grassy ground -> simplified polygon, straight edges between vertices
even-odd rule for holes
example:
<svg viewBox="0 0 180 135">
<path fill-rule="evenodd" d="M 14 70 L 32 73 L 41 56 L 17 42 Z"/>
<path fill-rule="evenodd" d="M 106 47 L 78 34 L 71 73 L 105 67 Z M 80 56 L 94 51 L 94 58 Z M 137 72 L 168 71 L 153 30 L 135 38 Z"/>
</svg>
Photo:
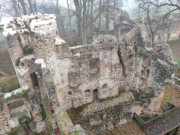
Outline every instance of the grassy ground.
<svg viewBox="0 0 180 135">
<path fill-rule="evenodd" d="M 165 87 L 165 91 L 164 100 L 163 98 L 164 103 L 169 102 L 170 102 L 176 105 L 176 106 L 180 106 L 180 88 L 179 88 L 175 86 L 169 85 Z M 174 60 L 178 63 L 177 66 L 176 70 L 175 75 L 180 78 L 180 39 L 176 40 L 174 40 L 167 43 L 171 46 L 169 47 L 171 47 L 174 58 Z M 180 85 L 180 81 L 176 81 L 176 83 Z"/>
<path fill-rule="evenodd" d="M 132 121 L 133 122 L 130 122 L 119 127 L 114 129 L 114 130 L 109 131 L 103 135 L 145 135 L 136 122 Z"/>
<path fill-rule="evenodd" d="M 13 76 L 1 77 L 0 80 L 0 87 L 3 88 L 4 92 L 10 92 L 20 87 L 17 77 L 14 75 Z"/>
</svg>

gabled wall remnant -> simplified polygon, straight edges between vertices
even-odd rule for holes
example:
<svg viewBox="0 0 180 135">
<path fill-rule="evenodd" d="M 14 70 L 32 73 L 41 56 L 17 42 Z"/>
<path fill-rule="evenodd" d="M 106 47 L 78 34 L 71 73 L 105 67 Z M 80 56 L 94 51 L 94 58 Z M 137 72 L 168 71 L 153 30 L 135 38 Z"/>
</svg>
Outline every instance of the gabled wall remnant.
<svg viewBox="0 0 180 135">
<path fill-rule="evenodd" d="M 141 106 L 142 110 L 148 113 L 159 111 L 163 94 L 162 87 L 165 83 L 169 81 L 171 75 L 174 69 L 174 63 L 171 51 L 167 44 L 158 45 L 154 48 L 148 43 L 148 38 L 144 24 L 139 24 L 134 26 L 127 31 L 124 36 L 119 39 L 113 36 L 107 35 L 99 35 L 91 45 L 83 46 L 69 47 L 63 39 L 61 39 L 57 30 L 56 19 L 54 15 L 40 14 L 39 13 L 12 19 L 9 23 L 5 24 L 3 32 L 9 45 L 9 51 L 18 77 L 20 82 L 21 86 L 28 86 L 31 90 L 28 97 L 29 110 L 32 114 L 34 121 L 33 128 L 36 124 L 36 128 L 35 132 L 46 131 L 55 133 L 58 131 L 68 133 L 72 132 L 74 133 L 81 128 L 79 125 L 74 125 L 66 112 L 69 109 L 80 107 L 93 102 L 92 107 L 100 109 L 101 110 L 97 110 L 105 115 L 111 110 L 114 112 L 121 107 L 125 109 L 122 109 L 123 116 L 115 119 L 120 113 L 115 113 L 112 119 L 107 119 L 110 123 L 111 127 L 106 126 L 103 132 L 110 129 L 125 123 L 132 118 L 132 112 L 135 112 L 137 106 Z M 95 103 L 105 99 L 119 96 L 123 97 L 124 93 L 132 96 L 124 96 L 129 99 L 119 100 L 112 100 L 112 108 L 103 104 L 101 109 Z M 87 134 L 91 134 L 86 125 L 91 124 L 92 127 L 92 122 L 88 120 L 81 124 Z M 125 117 L 126 107 L 129 110 L 128 117 Z M 95 122 L 99 121 L 99 117 L 93 117 Z M 19 64 L 16 64 L 17 59 L 20 59 Z M 93 134 L 95 134 L 97 130 L 95 128 Z M 13 127 L 7 124 L 9 128 L 14 128 Z M 84 134 L 84 130 L 81 129 L 82 134 Z M 127 106 L 125 101 L 129 101 Z M 9 132 L 7 130 L 3 130 L 3 132 Z M 105 111 L 107 107 L 109 111 Z M 101 124 L 105 122 L 103 119 Z"/>
</svg>

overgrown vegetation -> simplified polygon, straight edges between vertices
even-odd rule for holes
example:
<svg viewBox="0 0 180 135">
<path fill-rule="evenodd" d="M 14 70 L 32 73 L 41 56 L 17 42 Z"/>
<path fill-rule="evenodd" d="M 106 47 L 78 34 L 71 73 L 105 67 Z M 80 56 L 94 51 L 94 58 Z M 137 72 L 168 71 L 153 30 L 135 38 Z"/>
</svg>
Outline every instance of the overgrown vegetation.
<svg viewBox="0 0 180 135">
<path fill-rule="evenodd" d="M 166 95 L 163 96 L 162 105 L 162 106 L 166 106 L 165 107 L 169 105 L 169 102 L 171 104 L 175 102 L 172 96 L 164 94 Z"/>
<path fill-rule="evenodd" d="M 0 78 L 0 86 L 4 91 L 5 92 L 10 92 L 14 90 L 19 88 L 20 86 L 20 85 L 16 76 L 14 74 L 13 76 L 3 77 Z"/>
<path fill-rule="evenodd" d="M 20 62 L 20 58 L 17 58 L 16 62 L 16 66 L 19 66 Z"/>
<path fill-rule="evenodd" d="M 121 95 L 113 95 L 112 97 L 102 98 L 104 99 L 99 99 L 99 102 L 103 102 L 112 100 L 117 98 Z"/>
<path fill-rule="evenodd" d="M 139 56 L 144 57 L 148 57 L 148 55 L 144 52 L 140 52 L 142 51 L 138 52 Z"/>
<path fill-rule="evenodd" d="M 74 125 L 75 123 L 75 125 L 80 123 L 81 122 L 81 118 L 80 113 L 90 104 L 92 103 L 87 103 L 89 104 L 86 104 L 82 106 L 80 106 L 76 108 L 72 108 L 67 111 L 67 112 L 73 123 Z"/>
<path fill-rule="evenodd" d="M 11 129 L 11 132 L 8 133 L 8 135 L 18 135 L 18 132 L 23 128 L 21 126 Z"/>
<path fill-rule="evenodd" d="M 32 90 L 28 89 L 26 90 L 23 91 L 23 92 L 16 94 L 15 94 L 8 98 L 8 100 L 11 100 L 20 98 L 24 97 L 22 98 L 28 99 L 28 93 Z"/>
<path fill-rule="evenodd" d="M 28 122 L 26 123 L 30 123 L 32 120 L 32 119 L 25 115 L 24 115 L 19 118 L 18 119 L 19 124 L 22 126 L 24 125 L 23 122 L 26 121 Z"/>
</svg>

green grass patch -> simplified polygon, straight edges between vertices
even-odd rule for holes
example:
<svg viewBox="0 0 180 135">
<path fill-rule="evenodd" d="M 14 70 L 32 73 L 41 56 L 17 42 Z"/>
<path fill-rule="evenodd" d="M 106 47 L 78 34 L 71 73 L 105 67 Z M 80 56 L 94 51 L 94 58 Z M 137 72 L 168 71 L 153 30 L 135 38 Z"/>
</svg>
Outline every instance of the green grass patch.
<svg viewBox="0 0 180 135">
<path fill-rule="evenodd" d="M 178 64 L 177 63 L 177 68 L 175 69 L 180 70 L 180 58 L 174 58 L 174 59 Z"/>
<path fill-rule="evenodd" d="M 16 89 L 20 88 L 20 85 L 18 80 L 16 76 L 14 74 L 13 76 L 1 77 L 0 80 L 0 87 L 2 87 L 2 89 L 3 89 L 5 93 L 10 92 Z"/>
<path fill-rule="evenodd" d="M 169 105 L 169 103 L 172 104 L 175 102 L 172 96 L 171 96 L 164 94 L 162 102 L 162 106 L 166 106 L 165 107 Z"/>
<path fill-rule="evenodd" d="M 22 122 L 27 121 L 27 123 L 29 123 L 33 120 L 32 119 L 25 115 L 21 116 L 19 119 L 18 117 L 18 121 L 21 126 L 25 125 L 24 124 L 24 123 Z"/>
<path fill-rule="evenodd" d="M 173 40 L 166 42 L 170 45 L 175 45 L 179 44 L 180 46 L 180 39 L 176 39 L 178 40 Z"/>
<path fill-rule="evenodd" d="M 23 92 L 16 94 L 15 94 L 8 98 L 8 100 L 10 100 L 22 98 L 28 99 L 28 93 L 32 90 L 28 89 L 26 90 L 23 91 Z"/>
<path fill-rule="evenodd" d="M 148 57 L 148 55 L 144 52 L 138 52 L 139 56 L 144 57 Z"/>
</svg>

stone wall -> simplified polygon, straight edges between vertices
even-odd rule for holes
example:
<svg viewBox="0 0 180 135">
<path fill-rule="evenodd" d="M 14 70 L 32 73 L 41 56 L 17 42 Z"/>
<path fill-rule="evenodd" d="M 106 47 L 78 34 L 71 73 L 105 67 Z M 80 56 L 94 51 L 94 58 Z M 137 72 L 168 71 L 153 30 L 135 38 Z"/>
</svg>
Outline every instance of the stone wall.
<svg viewBox="0 0 180 135">
<path fill-rule="evenodd" d="M 65 119 L 67 109 L 74 108 L 110 97 L 116 96 L 127 91 L 131 91 L 135 99 L 122 100 L 121 98 L 100 104 L 91 105 L 95 108 L 99 108 L 101 110 L 96 110 L 87 116 L 82 126 L 89 134 L 90 130 L 87 126 L 89 123 L 91 128 L 93 122 L 89 121 L 88 117 L 92 117 L 96 123 L 103 122 L 99 124 L 103 132 L 119 125 L 118 123 L 122 124 L 131 119 L 130 112 L 126 113 L 127 108 L 133 112 L 133 106 L 138 106 L 142 109 L 137 111 L 140 112 L 146 111 L 150 113 L 158 111 L 160 107 L 163 95 L 162 86 L 166 83 L 170 82 L 171 75 L 174 71 L 174 65 L 175 65 L 170 47 L 166 44 L 161 44 L 154 47 L 151 46 L 146 26 L 142 23 L 133 25 L 124 31 L 124 36 L 118 38 L 108 35 L 99 35 L 91 45 L 84 46 L 68 47 L 65 41 L 61 39 L 57 30 L 56 17 L 53 15 L 32 14 L 32 15 L 12 19 L 9 23 L 5 24 L 3 32 L 9 44 L 10 53 L 19 79 L 22 86 L 26 85 L 31 89 L 32 93 L 29 97 L 30 109 L 32 111 L 35 122 L 32 126 L 41 125 L 45 125 L 43 120 L 46 120 L 47 125 L 56 131 L 58 129 L 68 134 L 74 127 L 69 118 Z M 125 20 L 128 20 L 128 16 L 123 11 Z M 104 121 L 110 121 L 108 128 Z M 108 118 L 100 118 L 103 115 L 108 115 Z M 39 132 L 42 127 L 38 126 L 37 131 Z M 95 127 L 92 132 L 98 132 Z M 110 120 L 110 113 L 112 113 L 112 120 Z M 106 103 L 113 106 L 107 107 Z M 133 100 L 137 101 L 135 105 Z M 98 111 L 98 115 L 94 114 Z M 66 125 L 65 127 L 61 125 Z"/>
<path fill-rule="evenodd" d="M 133 93 L 127 92 L 123 93 L 120 96 L 109 101 L 105 101 L 101 103 L 95 103 L 91 105 L 90 105 L 80 114 L 82 115 L 80 123 L 82 127 L 86 132 L 89 135 L 99 135 L 104 133 L 115 128 L 132 120 L 132 114 L 131 110 L 134 104 L 134 98 L 132 94 Z"/>
</svg>

